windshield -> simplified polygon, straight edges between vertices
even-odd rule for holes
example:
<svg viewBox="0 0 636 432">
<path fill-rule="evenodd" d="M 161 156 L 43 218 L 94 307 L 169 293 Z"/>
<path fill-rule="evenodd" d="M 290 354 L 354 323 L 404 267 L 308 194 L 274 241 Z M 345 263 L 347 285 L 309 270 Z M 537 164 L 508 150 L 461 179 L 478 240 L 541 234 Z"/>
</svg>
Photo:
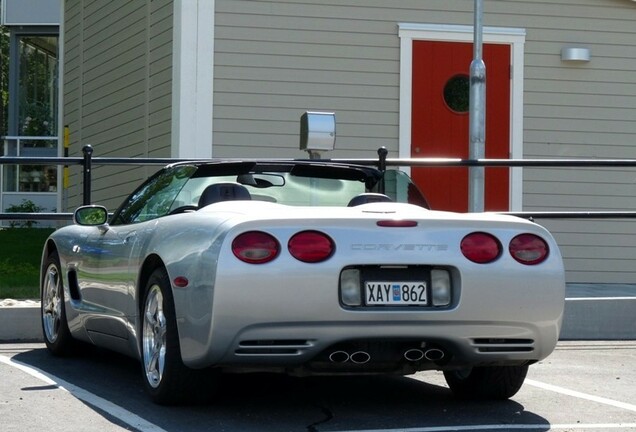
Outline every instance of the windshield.
<svg viewBox="0 0 636 432">
<path fill-rule="evenodd" d="M 365 183 L 358 181 L 310 177 L 300 177 L 294 176 L 290 173 L 261 173 L 252 175 L 203 177 L 191 178 L 181 190 L 172 206 L 174 208 L 185 205 L 197 205 L 199 199 L 205 188 L 211 184 L 233 182 L 241 184 L 248 190 L 252 200 L 258 200 L 296 206 L 346 206 L 352 197 L 365 192 Z"/>
<path fill-rule="evenodd" d="M 191 164 L 177 165 L 165 168 L 151 178 L 128 197 L 113 216 L 111 224 L 128 224 L 146 221 L 174 213 L 197 210 L 205 205 L 201 199 L 211 185 L 224 185 L 229 193 L 241 189 L 242 197 L 255 201 L 265 201 L 294 206 L 348 206 L 353 198 L 361 194 L 370 192 L 386 194 L 388 200 L 396 202 L 408 202 L 428 208 L 425 200 L 407 175 L 400 171 L 390 170 L 383 173 L 373 168 L 330 164 L 282 163 L 233 162 L 229 163 Z"/>
</svg>

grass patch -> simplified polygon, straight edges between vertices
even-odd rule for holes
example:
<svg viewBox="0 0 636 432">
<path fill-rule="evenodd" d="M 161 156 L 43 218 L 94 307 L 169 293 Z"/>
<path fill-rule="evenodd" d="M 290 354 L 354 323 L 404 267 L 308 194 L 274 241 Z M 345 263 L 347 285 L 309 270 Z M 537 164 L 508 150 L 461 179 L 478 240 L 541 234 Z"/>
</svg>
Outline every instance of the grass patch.
<svg viewBox="0 0 636 432">
<path fill-rule="evenodd" d="M 39 270 L 42 251 L 46 238 L 55 230 L 50 228 L 9 228 L 0 230 L 0 299 L 10 298 L 15 299 L 34 299 L 39 297 Z"/>
</svg>

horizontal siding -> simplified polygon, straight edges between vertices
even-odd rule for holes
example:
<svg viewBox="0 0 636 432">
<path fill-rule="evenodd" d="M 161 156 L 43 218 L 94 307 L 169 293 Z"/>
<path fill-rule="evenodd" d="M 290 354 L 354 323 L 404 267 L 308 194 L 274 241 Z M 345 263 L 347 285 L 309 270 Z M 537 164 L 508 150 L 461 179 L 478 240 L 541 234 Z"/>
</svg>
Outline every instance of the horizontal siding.
<svg viewBox="0 0 636 432">
<path fill-rule="evenodd" d="M 147 136 L 147 157 L 168 157 L 171 153 L 172 105 L 172 64 L 173 12 L 172 1 L 151 1 L 150 11 L 149 62 L 147 119 L 148 123 Z M 156 172 L 156 168 L 146 168 L 152 172 Z"/>
<path fill-rule="evenodd" d="M 569 18 L 559 25 L 554 17 L 544 16 L 531 22 L 526 45 L 524 147 L 524 157 L 615 158 L 636 158 L 636 82 L 632 79 L 636 68 L 636 29 L 633 24 L 636 17 L 636 8 L 626 2 L 604 2 L 593 5 L 568 5 Z M 636 251 L 632 246 L 636 240 L 636 221 L 597 220 L 582 221 L 550 222 L 550 228 L 561 246 L 565 261 L 568 281 L 591 283 L 636 283 Z M 594 169 L 526 171 L 524 187 L 524 207 L 529 209 L 550 210 L 636 210 L 636 169 Z M 560 48 L 567 45 L 587 46 L 591 51 L 590 63 L 569 65 L 560 61 Z M 546 5 L 546 11 L 550 11 L 557 6 Z"/>
<path fill-rule="evenodd" d="M 472 2 L 445 2 L 336 0 L 316 2 L 310 0 L 260 1 L 217 0 L 215 47 L 214 156 L 298 156 L 298 117 L 306 110 L 336 111 L 337 121 L 336 149 L 331 157 L 370 157 L 379 146 L 386 146 L 392 154 L 397 153 L 399 90 L 399 43 L 397 22 L 472 25 Z M 636 43 L 636 5 L 623 1 L 570 0 L 529 2 L 518 0 L 484 3 L 484 25 L 489 26 L 523 28 L 526 32 L 524 82 L 524 158 L 636 158 Z M 636 169 L 525 169 L 523 205 L 525 210 L 630 210 L 636 208 Z M 569 282 L 636 282 L 634 255 L 611 241 L 616 238 L 633 239 L 633 225 L 615 221 L 576 221 L 554 224 L 555 236 L 562 241 Z M 593 60 L 585 64 L 567 64 L 560 61 L 560 48 L 570 45 L 589 46 Z M 564 227 L 580 227 L 576 233 L 563 232 Z M 595 237 L 604 232 L 603 240 Z"/>
<path fill-rule="evenodd" d="M 636 219 L 632 220 L 579 220 L 575 221 L 559 220 L 539 220 L 538 222 L 552 232 L 560 248 L 564 258 L 567 282 L 578 283 L 635 283 L 633 274 L 634 262 L 636 262 L 636 250 L 633 246 L 636 242 Z"/>
<path fill-rule="evenodd" d="M 299 118 L 305 110 L 336 111 L 337 120 L 336 149 L 329 157 L 374 157 L 379 146 L 386 146 L 392 156 L 397 155 L 399 122 L 399 22 L 415 23 L 473 25 L 473 2 L 462 0 L 423 2 L 419 0 L 386 1 L 382 0 L 260 0 L 216 0 L 214 70 L 213 155 L 219 157 L 305 157 L 298 149 Z M 525 29 L 523 157 L 528 158 L 636 158 L 636 25 L 636 3 L 623 0 L 505 0 L 484 3 L 484 25 Z M 71 126 L 72 150 L 77 154 L 82 143 L 94 143 L 97 155 L 166 157 L 170 152 L 172 69 L 172 0 L 128 2 L 65 1 L 65 122 Z M 523 189 L 524 210 L 615 210 L 636 208 L 636 169 L 525 169 Z M 633 224 L 629 221 L 575 221 L 543 221 L 554 233 L 565 257 L 568 282 L 636 283 Z M 116 177 L 116 187 L 101 178 L 95 186 L 94 196 L 114 203 L 130 183 L 147 176 L 150 169 L 103 167 L 104 178 Z M 571 44 L 589 47 L 592 59 L 588 64 L 569 64 L 560 61 L 560 49 Z"/>
<path fill-rule="evenodd" d="M 65 2 L 65 43 L 64 120 L 71 130 L 71 154 L 80 155 L 82 145 L 90 144 L 95 148 L 94 156 L 135 157 L 167 157 L 170 153 L 171 128 L 172 56 L 172 2 L 168 0 L 148 0 L 131 2 L 73 1 Z M 106 205 L 112 210 L 135 186 L 157 169 L 134 167 L 95 167 L 93 171 L 94 181 L 92 191 L 93 200 Z M 68 202 L 70 210 L 81 203 L 81 173 L 72 171 Z"/>
<path fill-rule="evenodd" d="M 523 16 L 527 33 L 525 49 L 524 114 L 524 158 L 636 158 L 636 83 L 633 78 L 636 68 L 636 26 L 636 4 L 622 1 L 559 1 L 555 2 L 533 2 L 533 8 Z M 596 283 L 636 283 L 636 249 L 632 246 L 636 240 L 636 220 L 573 220 L 569 221 L 542 221 L 553 233 L 562 250 L 569 282 Z M 636 168 L 586 168 L 582 169 L 524 169 L 524 209 L 541 211 L 636 210 Z M 560 49 L 565 46 L 585 46 L 591 50 L 591 62 L 581 64 L 560 62 Z"/>
<path fill-rule="evenodd" d="M 397 149 L 398 121 L 399 45 L 396 20 L 392 16 L 425 16 L 425 12 L 418 7 L 387 6 L 380 2 L 365 3 L 362 7 L 356 2 L 258 2 L 217 0 L 215 47 L 215 67 L 214 156 L 230 156 L 249 153 L 258 156 L 304 156 L 298 149 L 299 117 L 307 110 L 335 111 L 337 118 L 337 155 L 374 157 L 378 145 Z M 252 142 L 259 142 L 258 147 L 250 150 L 241 147 L 254 147 Z M 466 7 L 457 2 L 451 2 L 460 10 Z"/>
</svg>

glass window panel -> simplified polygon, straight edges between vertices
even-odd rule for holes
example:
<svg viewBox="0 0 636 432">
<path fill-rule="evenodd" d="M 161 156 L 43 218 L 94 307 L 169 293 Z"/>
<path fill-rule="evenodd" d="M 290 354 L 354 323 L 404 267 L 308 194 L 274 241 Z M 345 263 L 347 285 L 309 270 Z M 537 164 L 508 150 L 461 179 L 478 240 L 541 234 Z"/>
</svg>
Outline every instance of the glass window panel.
<svg viewBox="0 0 636 432">
<path fill-rule="evenodd" d="M 30 35 L 18 37 L 19 55 L 19 123 L 18 128 L 20 136 L 57 136 L 57 61 L 58 37 L 45 35 Z"/>
<path fill-rule="evenodd" d="M 19 192 L 55 192 L 57 189 L 57 170 L 56 166 L 29 165 L 21 165 L 19 168 Z M 58 140 L 32 139 L 20 140 L 20 156 L 29 157 L 53 157 L 57 156 L 57 150 L 55 146 Z"/>
<path fill-rule="evenodd" d="M 0 59 L 2 59 L 0 62 L 0 136 L 4 136 L 8 135 L 8 117 L 9 95 L 8 78 L 9 80 L 9 62 L 5 60 L 9 58 L 9 45 L 10 37 L 6 27 L 0 26 Z"/>
<path fill-rule="evenodd" d="M 3 154 L 7 155 L 29 157 L 57 157 L 57 122 L 58 88 L 57 74 L 58 36 L 42 34 L 18 34 L 13 36 L 17 42 L 17 52 L 11 57 L 10 48 L 11 44 L 9 35 L 5 28 L 0 28 L 0 54 L 5 58 L 12 58 L 12 62 L 1 62 L 0 73 L 0 94 L 1 98 L 0 135 L 21 137 L 19 139 L 3 140 Z M 57 188 L 57 166 L 30 165 L 6 166 L 1 167 L 3 192 L 55 192 Z M 9 83 L 10 78 L 18 78 L 13 82 Z"/>
<path fill-rule="evenodd" d="M 459 113 L 468 113 L 469 109 L 470 77 L 466 75 L 457 75 L 450 78 L 447 82 L 444 88 L 444 99 L 448 107 L 453 111 Z"/>
</svg>

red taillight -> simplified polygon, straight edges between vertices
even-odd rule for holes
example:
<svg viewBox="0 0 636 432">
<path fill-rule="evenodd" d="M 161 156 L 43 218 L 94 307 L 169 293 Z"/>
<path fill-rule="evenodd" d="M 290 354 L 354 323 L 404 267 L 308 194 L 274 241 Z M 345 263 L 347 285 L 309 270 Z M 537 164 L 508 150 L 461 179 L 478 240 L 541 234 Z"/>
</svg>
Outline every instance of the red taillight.
<svg viewBox="0 0 636 432">
<path fill-rule="evenodd" d="M 492 262 L 500 256 L 502 248 L 500 243 L 493 235 L 482 232 L 476 232 L 468 235 L 463 238 L 460 245 L 463 255 L 468 259 L 476 263 L 483 264 Z"/>
<path fill-rule="evenodd" d="M 549 254 L 549 246 L 542 238 L 536 235 L 527 233 L 516 236 L 512 239 L 509 245 L 509 252 L 514 259 L 520 263 L 527 265 L 535 265 L 545 261 Z"/>
<path fill-rule="evenodd" d="M 288 248 L 291 255 L 300 261 L 308 263 L 317 263 L 326 260 L 333 254 L 335 247 L 333 240 L 325 234 L 317 231 L 303 231 L 292 236 L 288 243 Z"/>
<path fill-rule="evenodd" d="M 258 231 L 250 231 L 242 234 L 235 238 L 232 244 L 232 251 L 237 258 L 244 262 L 252 264 L 263 264 L 271 261 L 277 256 L 280 251 L 280 246 L 278 242 L 272 235 Z"/>
</svg>

